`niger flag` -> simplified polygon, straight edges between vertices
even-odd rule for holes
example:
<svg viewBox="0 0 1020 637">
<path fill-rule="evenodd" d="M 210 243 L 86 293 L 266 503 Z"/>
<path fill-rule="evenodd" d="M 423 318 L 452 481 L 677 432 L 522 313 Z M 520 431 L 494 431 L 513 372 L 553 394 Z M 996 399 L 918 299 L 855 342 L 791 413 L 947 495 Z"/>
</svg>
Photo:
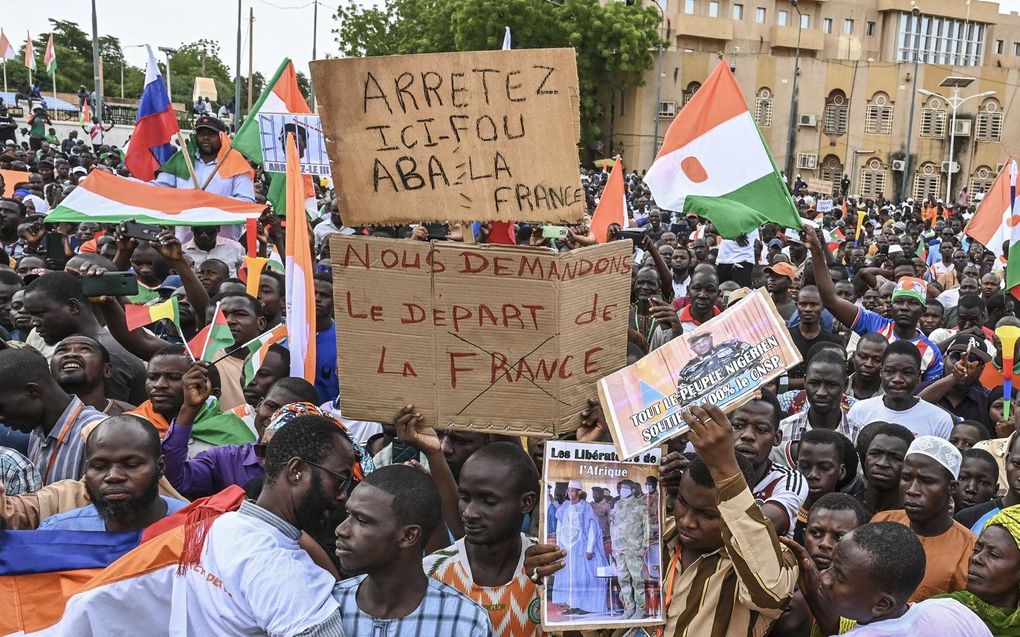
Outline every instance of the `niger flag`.
<svg viewBox="0 0 1020 637">
<path fill-rule="evenodd" d="M 625 228 L 627 219 L 625 190 L 623 176 L 623 168 L 619 156 L 617 156 L 591 221 L 591 229 L 600 243 L 606 243 L 609 226 L 615 223 Z"/>
</svg>

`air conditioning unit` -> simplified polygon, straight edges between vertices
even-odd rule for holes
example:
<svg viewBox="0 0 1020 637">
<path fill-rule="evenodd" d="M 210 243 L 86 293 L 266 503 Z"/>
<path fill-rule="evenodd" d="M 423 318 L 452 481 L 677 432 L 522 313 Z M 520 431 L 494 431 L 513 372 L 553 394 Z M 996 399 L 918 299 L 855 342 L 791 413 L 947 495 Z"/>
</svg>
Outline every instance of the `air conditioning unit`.
<svg viewBox="0 0 1020 637">
<path fill-rule="evenodd" d="M 808 153 L 798 153 L 797 158 L 797 168 L 800 169 L 813 170 L 817 168 L 817 155 Z"/>
<path fill-rule="evenodd" d="M 817 116 L 813 114 L 800 114 L 798 120 L 798 125 L 802 127 L 817 127 Z"/>
<path fill-rule="evenodd" d="M 905 169 L 905 160 L 892 160 L 891 165 L 892 170 L 898 172 L 903 172 Z"/>
<path fill-rule="evenodd" d="M 941 164 L 941 171 L 945 173 L 955 173 L 959 172 L 960 168 L 960 163 L 956 162 L 943 161 Z"/>
<path fill-rule="evenodd" d="M 971 135 L 972 120 L 968 119 L 957 119 L 953 122 L 952 131 L 952 136 L 970 137 Z"/>
<path fill-rule="evenodd" d="M 672 118 L 676 116 L 677 108 L 676 102 L 670 101 L 659 103 L 658 116 L 660 118 Z"/>
</svg>

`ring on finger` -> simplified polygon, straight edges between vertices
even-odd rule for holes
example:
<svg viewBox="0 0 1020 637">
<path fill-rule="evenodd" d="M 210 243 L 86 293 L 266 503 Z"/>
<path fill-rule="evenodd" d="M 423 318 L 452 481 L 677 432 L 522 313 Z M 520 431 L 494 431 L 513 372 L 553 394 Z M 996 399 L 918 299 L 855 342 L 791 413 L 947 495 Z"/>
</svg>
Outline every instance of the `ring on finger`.
<svg viewBox="0 0 1020 637">
<path fill-rule="evenodd" d="M 538 573 L 538 568 L 534 569 L 531 575 L 530 574 L 530 579 L 536 584 L 540 583 L 541 579 Z"/>
</svg>

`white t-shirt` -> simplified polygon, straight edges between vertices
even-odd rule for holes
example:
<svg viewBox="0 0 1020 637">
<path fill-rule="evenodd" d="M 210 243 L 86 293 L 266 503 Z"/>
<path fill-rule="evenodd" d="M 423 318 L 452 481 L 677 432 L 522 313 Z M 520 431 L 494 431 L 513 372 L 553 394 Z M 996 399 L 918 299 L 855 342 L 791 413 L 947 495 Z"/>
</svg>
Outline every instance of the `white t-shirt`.
<svg viewBox="0 0 1020 637">
<path fill-rule="evenodd" d="M 740 246 L 736 240 L 732 240 L 724 239 L 720 244 L 716 264 L 730 264 L 744 262 L 754 263 L 754 254 L 755 242 L 759 240 L 759 231 L 756 229 L 747 234 L 748 246 Z"/>
<path fill-rule="evenodd" d="M 178 634 L 195 635 L 294 635 L 327 621 L 339 607 L 332 595 L 335 578 L 313 562 L 309 556 L 298 544 L 299 531 L 292 526 L 285 533 L 281 526 L 287 524 L 274 515 L 250 502 L 244 502 L 240 511 L 225 513 L 214 521 L 207 535 L 200 562 L 183 577 L 175 577 L 172 592 L 171 625 L 178 628 Z"/>
<path fill-rule="evenodd" d="M 897 619 L 881 621 L 866 625 L 859 625 L 844 634 L 844 637 L 925 637 L 929 636 L 948 637 L 991 637 L 991 633 L 986 624 L 968 608 L 953 599 L 929 599 L 924 601 L 912 604 L 904 615 Z"/>
<path fill-rule="evenodd" d="M 957 306 L 959 301 L 960 292 L 959 287 L 941 292 L 936 298 L 941 303 L 942 303 L 945 309 L 949 309 Z"/>
<path fill-rule="evenodd" d="M 917 436 L 930 435 L 948 439 L 953 426 L 953 419 L 946 411 L 924 400 L 919 400 L 917 404 L 905 411 L 896 411 L 885 407 L 882 395 L 857 402 L 848 410 L 847 418 L 858 431 L 868 424 L 878 421 L 894 423 L 904 426 Z"/>
<path fill-rule="evenodd" d="M 753 489 L 752 494 L 759 505 L 771 502 L 782 507 L 790 520 L 787 536 L 792 537 L 798 513 L 806 500 L 809 491 L 807 481 L 798 471 L 778 465 L 772 462 L 769 471 Z"/>
</svg>

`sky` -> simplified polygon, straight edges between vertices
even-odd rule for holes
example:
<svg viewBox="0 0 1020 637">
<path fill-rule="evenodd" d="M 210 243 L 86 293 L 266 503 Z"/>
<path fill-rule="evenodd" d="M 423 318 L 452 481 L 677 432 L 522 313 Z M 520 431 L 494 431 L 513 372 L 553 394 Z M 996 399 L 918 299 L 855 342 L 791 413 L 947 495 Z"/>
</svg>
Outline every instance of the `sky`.
<svg viewBox="0 0 1020 637">
<path fill-rule="evenodd" d="M 146 55 L 143 48 L 131 45 L 146 45 L 174 47 L 203 38 L 220 42 L 221 56 L 231 70 L 235 65 L 237 30 L 237 3 L 232 0 L 96 0 L 99 33 L 119 37 L 129 63 L 144 68 Z M 242 29 L 242 71 L 247 74 L 247 20 L 249 8 L 254 9 L 254 69 L 270 77 L 284 56 L 293 59 L 298 70 L 308 73 L 308 63 L 312 58 L 313 12 L 315 0 L 241 0 L 244 17 Z M 49 31 L 48 17 L 74 21 L 87 32 L 91 32 L 90 1 L 83 0 L 2 0 L 4 10 L 0 14 L 0 24 L 17 48 L 26 31 L 34 35 Z M 319 0 L 317 52 L 319 59 L 338 52 L 331 30 L 337 26 L 332 14 L 341 0 Z M 1020 11 L 1020 0 L 1000 0 L 1000 11 Z M 356 0 L 361 4 L 377 4 L 382 0 Z"/>
<path fill-rule="evenodd" d="M 220 42 L 221 57 L 232 71 L 235 65 L 237 33 L 237 0 L 96 0 L 99 35 L 111 35 L 119 38 L 129 63 L 144 68 L 146 60 L 145 49 L 130 45 L 144 45 L 174 47 L 204 38 Z M 308 63 L 312 58 L 313 0 L 241 0 L 243 9 L 241 70 L 246 74 L 248 66 L 247 30 L 249 9 L 254 9 L 254 69 L 270 77 L 284 57 L 291 57 L 299 71 L 308 72 Z M 2 0 L 3 9 L 0 13 L 0 24 L 16 48 L 24 41 L 26 30 L 35 36 L 50 30 L 49 17 L 76 22 L 86 33 L 91 33 L 91 3 L 86 0 Z M 332 16 L 340 0 L 320 1 L 318 9 L 317 58 L 338 52 L 331 30 L 337 25 Z M 372 4 L 372 0 L 359 0 L 359 3 Z"/>
</svg>

